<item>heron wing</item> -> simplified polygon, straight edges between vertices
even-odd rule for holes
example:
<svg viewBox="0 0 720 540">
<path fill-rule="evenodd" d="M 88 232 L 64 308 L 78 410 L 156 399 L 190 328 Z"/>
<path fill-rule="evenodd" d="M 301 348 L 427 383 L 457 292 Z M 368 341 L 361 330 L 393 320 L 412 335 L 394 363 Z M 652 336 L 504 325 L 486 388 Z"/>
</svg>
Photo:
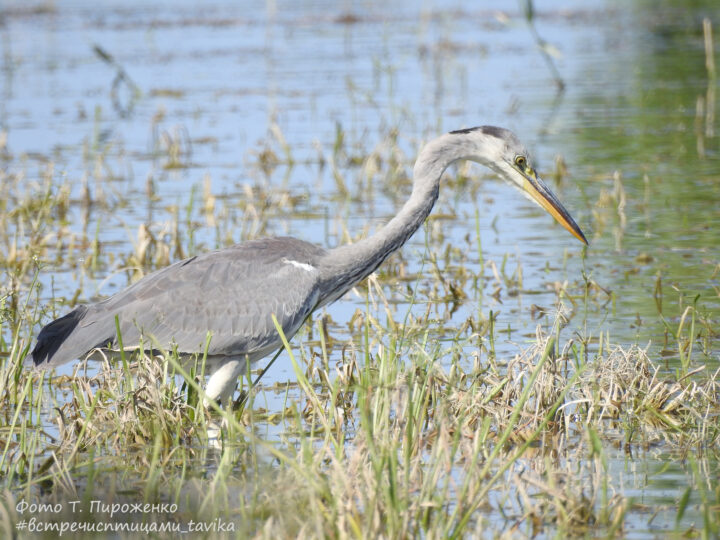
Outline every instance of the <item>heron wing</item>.
<svg viewBox="0 0 720 540">
<path fill-rule="evenodd" d="M 147 276 L 126 289 L 99 303 L 86 307 L 75 326 L 49 360 L 53 365 L 71 360 L 98 346 L 118 345 L 114 320 L 118 317 L 124 347 L 139 346 L 141 339 L 146 348 L 176 349 L 182 353 L 204 352 L 207 335 L 211 337 L 207 354 L 262 356 L 282 344 L 272 319 L 274 314 L 288 339 L 296 332 L 319 302 L 319 273 L 313 264 L 325 250 L 311 244 L 290 238 L 273 238 L 248 242 L 181 261 Z M 38 341 L 39 348 L 43 336 L 41 331 Z"/>
</svg>

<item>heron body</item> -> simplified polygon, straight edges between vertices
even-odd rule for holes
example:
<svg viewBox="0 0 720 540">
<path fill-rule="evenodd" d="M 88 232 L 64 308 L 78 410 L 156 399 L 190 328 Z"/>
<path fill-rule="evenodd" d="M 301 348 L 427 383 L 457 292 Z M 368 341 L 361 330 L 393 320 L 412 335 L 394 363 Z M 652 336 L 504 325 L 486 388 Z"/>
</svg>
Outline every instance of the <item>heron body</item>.
<svg viewBox="0 0 720 540">
<path fill-rule="evenodd" d="M 234 392 L 238 376 L 246 371 L 246 365 L 262 358 L 281 347 L 282 342 L 273 321 L 274 315 L 288 340 L 294 335 L 313 311 L 337 299 L 371 273 L 421 226 L 437 199 L 442 174 L 451 163 L 463 159 L 476 161 L 489 167 L 545 209 L 578 239 L 587 243 L 579 227 L 531 167 L 525 150 L 513 133 L 502 128 L 483 126 L 447 133 L 429 142 L 421 151 L 414 167 L 414 182 L 411 196 L 395 217 L 375 234 L 356 243 L 327 250 L 302 240 L 286 237 L 258 239 L 183 260 L 146 276 L 129 287 L 98 303 L 80 306 L 42 329 L 31 355 L 35 364 L 51 367 L 85 356 L 98 349 L 116 350 L 120 344 L 115 330 L 117 317 L 123 345 L 127 348 L 174 350 L 184 356 L 207 351 L 211 376 L 205 390 L 206 398 L 224 401 Z"/>
</svg>

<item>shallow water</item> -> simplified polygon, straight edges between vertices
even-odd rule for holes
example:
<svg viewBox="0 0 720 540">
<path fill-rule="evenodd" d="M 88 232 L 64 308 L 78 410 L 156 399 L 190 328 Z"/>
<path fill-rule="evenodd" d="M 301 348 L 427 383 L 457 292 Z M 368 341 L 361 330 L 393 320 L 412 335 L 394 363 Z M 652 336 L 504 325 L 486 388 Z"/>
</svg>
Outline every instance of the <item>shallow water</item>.
<svg viewBox="0 0 720 540">
<path fill-rule="evenodd" d="M 438 257 L 440 269 L 463 266 L 480 279 L 480 288 L 466 287 L 467 300 L 453 310 L 436 306 L 438 335 L 450 334 L 471 315 L 497 314 L 497 328 L 507 329 L 495 346 L 498 357 L 513 355 L 533 337 L 536 324 L 550 325 L 554 317 L 532 317 L 535 305 L 554 310 L 556 284 L 568 280 L 571 292 L 582 296 L 583 271 L 603 289 L 573 313 L 564 335 L 609 333 L 613 342 L 645 345 L 671 369 L 678 364 L 678 351 L 666 350 L 659 305 L 669 326 L 675 329 L 686 306 L 695 304 L 705 317 L 693 354 L 712 367 L 718 364 L 720 173 L 716 119 L 707 112 L 717 100 L 705 64 L 701 18 L 714 15 L 713 2 L 697 3 L 692 7 L 639 2 L 628 5 L 593 0 L 573 9 L 553 0 L 537 6 L 537 30 L 561 55 L 555 60 L 567 88 L 561 94 L 517 11 L 499 12 L 492 3 L 432 2 L 295 3 L 270 1 L 261 6 L 215 1 L 198 7 L 195 2 L 105 2 L 100 6 L 66 2 L 46 8 L 16 2 L 6 7 L 2 43 L 0 126 L 7 134 L 6 171 L 25 168 L 27 190 L 40 189 L 50 160 L 52 182 L 69 182 L 72 200 L 64 230 L 102 244 L 100 266 L 91 272 L 70 255 L 57 264 L 51 252 L 40 276 L 43 298 L 101 298 L 127 285 L 129 276 L 123 269 L 138 240 L 138 226 L 147 223 L 159 238 L 168 238 L 177 218 L 187 255 L 262 234 L 288 234 L 330 246 L 343 242 L 343 220 L 352 236 L 371 231 L 390 217 L 410 191 L 406 176 L 420 143 L 445 130 L 491 123 L 513 129 L 530 149 L 537 165 L 591 241 L 588 251 L 537 208 L 477 168 L 461 170 L 480 180 L 479 189 L 444 187 L 433 218 L 402 250 L 407 273 L 429 274 L 428 249 Z M 659 470 L 664 456 L 645 455 L 628 460 L 620 454 L 613 463 L 624 487 L 648 505 L 678 498 L 685 470 L 622 476 L 624 469 Z M 388 175 L 386 159 L 375 173 L 354 165 L 348 157 L 390 153 L 387 138 L 394 132 L 404 165 L 401 174 Z M 366 298 L 350 294 L 327 310 L 334 322 L 333 336 L 347 336 L 346 323 Z M 491 262 L 510 275 L 522 266 L 521 294 L 492 297 L 496 285 Z M 408 306 L 403 286 L 385 288 L 400 320 L 409 309 L 423 314 L 425 305 Z M 252 194 L 269 193 L 272 203 L 257 222 L 247 219 Z M 292 368 L 281 358 L 265 382 L 293 380 Z M 203 211 L 206 181 L 222 220 L 214 223 Z M 85 214 L 80 203 L 85 182 L 97 203 Z M 552 179 L 560 155 L 570 172 L 559 183 Z M 261 156 L 269 148 L 280 163 L 263 170 Z M 479 215 L 483 261 L 476 253 L 475 215 Z M 113 86 L 120 65 L 137 89 L 122 81 Z M 271 126 L 276 126 L 288 146 L 292 165 Z M 343 131 L 344 150 L 333 155 L 339 128 Z M 94 45 L 113 56 L 116 66 L 100 59 Z M 331 165 L 332 158 L 348 190 L 340 189 Z M 447 245 L 460 249 L 447 262 L 443 255 Z M 662 281 L 662 304 L 657 303 L 657 280 Z M 171 158 L 173 143 L 179 152 L 177 162 Z M 157 197 L 148 197 L 149 180 Z"/>
</svg>

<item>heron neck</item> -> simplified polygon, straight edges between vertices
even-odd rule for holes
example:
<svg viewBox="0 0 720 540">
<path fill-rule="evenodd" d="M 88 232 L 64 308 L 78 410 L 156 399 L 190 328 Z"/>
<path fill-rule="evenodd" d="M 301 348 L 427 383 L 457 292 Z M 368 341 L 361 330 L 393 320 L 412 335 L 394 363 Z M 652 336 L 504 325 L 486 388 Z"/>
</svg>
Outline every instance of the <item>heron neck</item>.
<svg viewBox="0 0 720 540">
<path fill-rule="evenodd" d="M 328 251 L 324 261 L 326 270 L 324 278 L 329 282 L 324 290 L 331 291 L 327 298 L 321 300 L 322 305 L 337 298 L 371 273 L 392 253 L 402 246 L 419 228 L 430 213 L 438 197 L 441 175 L 449 165 L 467 155 L 466 149 L 461 145 L 453 145 L 446 135 L 427 144 L 420 153 L 414 168 L 414 181 L 411 196 L 394 218 L 374 234 L 353 244 L 341 246 Z"/>
</svg>

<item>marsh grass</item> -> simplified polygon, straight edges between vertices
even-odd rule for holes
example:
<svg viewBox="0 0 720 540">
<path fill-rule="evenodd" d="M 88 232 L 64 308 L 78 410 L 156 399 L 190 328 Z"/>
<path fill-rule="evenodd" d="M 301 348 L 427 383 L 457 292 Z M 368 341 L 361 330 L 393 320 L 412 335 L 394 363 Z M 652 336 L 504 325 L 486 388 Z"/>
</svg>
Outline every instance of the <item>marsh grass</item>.
<svg viewBox="0 0 720 540">
<path fill-rule="evenodd" d="M 405 339 L 410 329 L 381 327 L 369 309 L 359 337 L 369 346 L 361 360 L 351 355 L 335 366 L 309 342 L 287 352 L 297 381 L 287 386 L 287 405 L 275 419 L 281 427 L 275 439 L 260 437 L 255 426 L 267 420 L 266 411 L 254 409 L 252 399 L 244 409 L 232 412 L 199 407 L 201 391 L 193 376 L 171 357 L 164 361 L 133 353 L 124 361 L 103 361 L 95 371 L 80 363 L 71 376 L 55 377 L 20 366 L 24 350 L 13 348 L 3 368 L 4 447 L 0 462 L 5 488 L 3 527 L 9 531 L 21 518 L 14 509 L 21 500 L 57 504 L 77 499 L 89 513 L 91 501 L 177 503 L 179 510 L 170 516 L 130 516 L 130 520 L 225 521 L 235 524 L 231 537 L 452 537 L 513 531 L 518 534 L 618 534 L 624 530 L 624 516 L 636 506 L 608 469 L 607 442 L 613 442 L 630 454 L 661 446 L 664 452 L 690 457 L 694 477 L 716 458 L 719 375 L 700 368 L 679 378 L 660 372 L 641 348 L 621 349 L 604 337 L 592 351 L 579 341 L 563 341 L 559 323 L 548 335 L 539 328 L 533 344 L 502 365 L 466 365 L 446 358 L 452 349 L 428 340 Z M 697 494 L 705 531 L 717 532 L 718 490 L 711 485 Z M 49 522 L 79 518 L 66 512 L 44 516 Z M 214 443 L 208 439 L 208 427 L 214 423 L 222 426 Z M 42 415 L 53 415 L 58 428 L 50 433 Z M 678 494 L 678 521 L 689 503 Z M 321 338 L 319 351 L 328 350 Z"/>
<path fill-rule="evenodd" d="M 343 329 L 323 313 L 284 352 L 283 360 L 294 368 L 290 379 L 252 388 L 245 403 L 236 410 L 202 407 L 202 355 L 189 367 L 170 354 L 158 359 L 133 352 L 97 363 L 81 362 L 66 376 L 30 369 L 23 364 L 38 322 L 76 303 L 84 280 L 120 264 L 130 280 L 202 247 L 193 238 L 194 217 L 216 230 L 216 245 L 264 233 L 275 212 L 295 210 L 300 202 L 285 188 L 246 184 L 237 202 L 213 196 L 211 180 L 206 177 L 201 200 L 169 208 L 166 220 L 141 226 L 127 255 L 108 253 L 86 215 L 79 234 L 63 227 L 70 207 L 114 212 L 124 203 L 108 194 L 107 179 L 90 178 L 80 200 L 71 199 L 69 183 L 55 180 L 49 168 L 45 178 L 26 189 L 22 173 L 6 177 L 0 233 L 6 282 L 2 295 L 0 474 L 3 489 L 0 530 L 12 536 L 23 519 L 22 504 L 61 505 L 61 510 L 32 513 L 46 523 L 81 521 L 187 526 L 190 520 L 233 525 L 233 532 L 212 531 L 219 537 L 450 538 L 469 536 L 618 536 L 641 519 L 651 530 L 658 510 L 635 499 L 617 464 L 643 454 L 681 462 L 685 481 L 664 511 L 673 513 L 676 534 L 717 536 L 720 495 L 717 485 L 720 400 L 718 370 L 697 360 L 712 360 L 712 319 L 699 302 L 680 297 L 681 314 L 670 314 L 660 274 L 654 287 L 658 313 L 667 332 L 664 347 L 679 359 L 676 370 L 668 369 L 644 348 L 617 346 L 607 334 L 566 336 L 568 320 L 589 310 L 612 311 L 613 295 L 587 274 L 581 283 L 552 282 L 558 305 L 530 309 L 539 326 L 511 355 L 495 350 L 503 332 L 518 340 L 513 328 L 498 326 L 498 311 L 478 309 L 457 325 L 448 324 L 465 303 L 523 296 L 523 260 L 484 258 L 476 216 L 477 237 L 468 241 L 470 253 L 445 241 L 439 214 L 427 224 L 427 256 L 418 271 L 400 253 L 356 291 L 367 299 Z M 350 165 L 362 178 L 359 185 L 370 189 L 381 169 L 392 169 L 380 184 L 407 189 L 403 156 L 392 133 L 361 161 L 338 127 L 337 142 L 330 158 L 342 198 L 352 184 L 340 174 Z M 597 229 L 610 222 L 618 245 L 623 241 L 627 195 L 618 173 L 594 206 Z M 36 280 L 47 261 L 80 276 L 76 296 L 58 300 Z M 277 128 L 271 141 L 255 154 L 256 168 L 266 175 L 294 158 Z M 155 150 L 161 163 L 184 166 L 191 162 L 187 136 L 159 137 Z M 106 504 L 177 504 L 177 511 L 113 515 L 92 508 L 95 500 Z M 94 158 L 99 172 L 108 158 L 100 148 Z M 350 227 L 340 222 L 337 237 L 344 241 Z M 248 373 L 241 390 L 259 374 Z M 148 200 L 153 198 L 153 182 L 148 181 Z"/>
</svg>

